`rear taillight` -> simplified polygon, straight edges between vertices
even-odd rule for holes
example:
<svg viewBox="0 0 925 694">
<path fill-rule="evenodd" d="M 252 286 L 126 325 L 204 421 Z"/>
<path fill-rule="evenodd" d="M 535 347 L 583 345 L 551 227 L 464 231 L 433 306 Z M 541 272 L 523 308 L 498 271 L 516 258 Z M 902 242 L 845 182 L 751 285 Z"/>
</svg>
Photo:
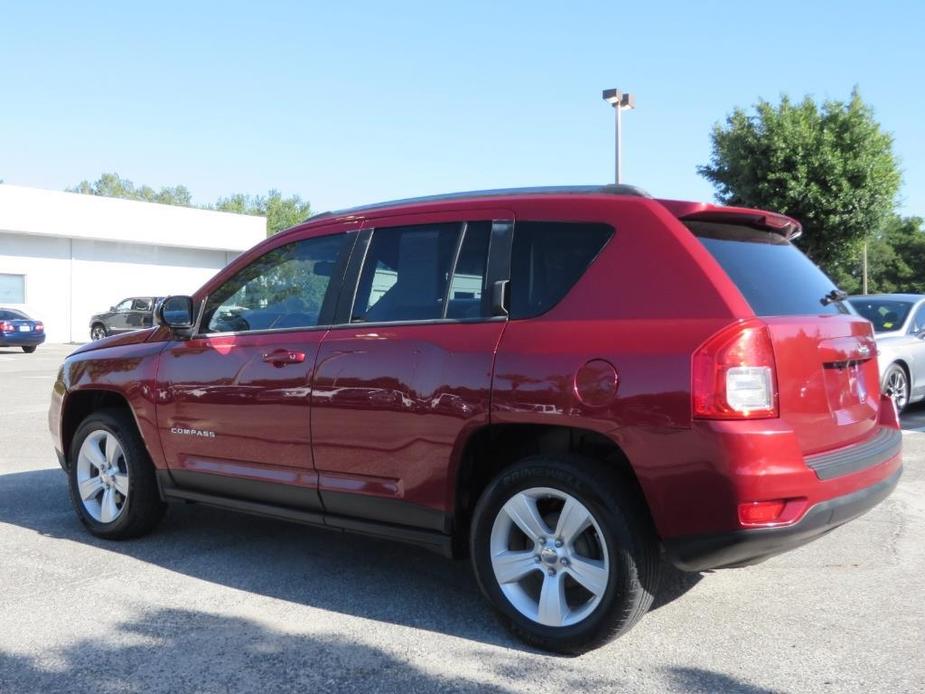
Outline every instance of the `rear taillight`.
<svg viewBox="0 0 925 694">
<path fill-rule="evenodd" d="M 44 331 L 44 326 L 43 322 L 37 320 L 34 324 L 34 329 L 39 332 Z"/>
<path fill-rule="evenodd" d="M 778 417 L 778 407 L 774 356 L 768 327 L 759 321 L 753 320 L 739 323 L 725 328 L 710 338 L 695 352 L 692 362 L 692 404 L 694 417 L 712 419 L 746 419 Z"/>
<path fill-rule="evenodd" d="M 0 321 L 0 332 L 10 332 L 14 331 L 14 327 L 12 323 L 5 321 Z"/>
</svg>

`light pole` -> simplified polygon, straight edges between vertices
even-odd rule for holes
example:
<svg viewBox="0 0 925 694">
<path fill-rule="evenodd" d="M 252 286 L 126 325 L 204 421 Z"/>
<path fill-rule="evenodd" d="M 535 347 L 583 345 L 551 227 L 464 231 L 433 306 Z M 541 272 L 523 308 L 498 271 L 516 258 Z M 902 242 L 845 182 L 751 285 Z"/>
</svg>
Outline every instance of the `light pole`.
<svg viewBox="0 0 925 694">
<path fill-rule="evenodd" d="M 621 154 L 620 150 L 621 142 L 621 111 L 625 109 L 633 109 L 635 106 L 635 98 L 633 94 L 622 92 L 617 89 L 608 89 L 603 91 L 602 98 L 614 107 L 615 115 L 615 183 L 621 184 Z"/>
</svg>

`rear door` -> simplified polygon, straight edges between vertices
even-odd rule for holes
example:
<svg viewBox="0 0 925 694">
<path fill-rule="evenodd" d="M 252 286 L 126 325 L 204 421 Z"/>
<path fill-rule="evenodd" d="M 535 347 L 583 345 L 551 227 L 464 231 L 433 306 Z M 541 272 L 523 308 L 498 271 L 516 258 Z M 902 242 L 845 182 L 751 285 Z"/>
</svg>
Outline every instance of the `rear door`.
<svg viewBox="0 0 925 694">
<path fill-rule="evenodd" d="M 794 429 L 805 455 L 846 445 L 868 436 L 877 425 L 880 403 L 879 377 L 872 329 L 867 321 L 848 313 L 843 305 L 825 298 L 835 287 L 828 277 L 791 243 L 778 233 L 735 224 L 688 220 L 686 224 L 700 240 L 740 291 L 753 310 L 769 327 L 774 350 L 781 417 Z"/>
<path fill-rule="evenodd" d="M 312 392 L 312 428 L 314 460 L 319 477 L 319 487 L 326 513 L 444 531 L 449 505 L 455 447 L 466 435 L 488 421 L 493 356 L 505 325 L 505 317 L 493 313 L 491 288 L 495 279 L 506 278 L 513 215 L 503 210 L 479 210 L 438 216 L 409 215 L 369 221 L 355 247 L 345 286 L 356 286 L 355 292 L 344 291 L 338 308 L 340 325 L 332 327 L 323 340 L 318 356 Z M 489 247 L 493 258 L 505 260 L 489 266 Z"/>
<path fill-rule="evenodd" d="M 139 330 L 152 325 L 151 321 L 152 313 L 152 299 L 149 297 L 137 297 L 132 300 L 131 309 L 126 316 L 126 327 L 130 330 Z"/>
</svg>

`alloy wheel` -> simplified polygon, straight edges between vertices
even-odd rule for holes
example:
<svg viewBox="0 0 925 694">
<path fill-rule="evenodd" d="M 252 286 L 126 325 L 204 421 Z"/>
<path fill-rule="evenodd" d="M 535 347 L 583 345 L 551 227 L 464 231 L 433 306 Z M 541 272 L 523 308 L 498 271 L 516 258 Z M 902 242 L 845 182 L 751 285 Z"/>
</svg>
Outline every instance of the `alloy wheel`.
<svg viewBox="0 0 925 694">
<path fill-rule="evenodd" d="M 76 463 L 76 479 L 79 496 L 86 511 L 96 521 L 102 523 L 112 523 L 121 515 L 127 504 L 129 492 L 129 473 L 122 446 L 118 439 L 109 431 L 98 429 L 90 433 L 81 444 Z"/>
<path fill-rule="evenodd" d="M 908 396 L 908 385 L 906 375 L 903 369 L 899 366 L 892 368 L 887 378 L 887 386 L 892 394 L 897 410 L 902 411 L 907 404 Z"/>
<path fill-rule="evenodd" d="M 538 487 L 518 492 L 505 503 L 495 518 L 491 532 L 490 547 L 492 569 L 502 592 L 516 610 L 533 621 L 546 626 L 564 627 L 576 624 L 588 617 L 600 603 L 608 586 L 610 575 L 610 559 L 600 526 L 588 508 L 572 495 L 557 489 Z"/>
</svg>

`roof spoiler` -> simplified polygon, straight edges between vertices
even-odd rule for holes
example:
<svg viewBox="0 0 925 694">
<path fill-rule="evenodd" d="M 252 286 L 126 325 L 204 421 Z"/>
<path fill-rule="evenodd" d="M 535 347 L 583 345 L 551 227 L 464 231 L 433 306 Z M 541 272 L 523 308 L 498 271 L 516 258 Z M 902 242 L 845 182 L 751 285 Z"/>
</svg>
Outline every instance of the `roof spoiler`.
<svg viewBox="0 0 925 694">
<path fill-rule="evenodd" d="M 682 215 L 678 218 L 685 221 L 698 221 L 728 224 L 736 224 L 779 234 L 788 240 L 795 240 L 802 235 L 802 227 L 800 223 L 789 217 L 780 214 L 733 208 L 714 208 Z"/>
</svg>

